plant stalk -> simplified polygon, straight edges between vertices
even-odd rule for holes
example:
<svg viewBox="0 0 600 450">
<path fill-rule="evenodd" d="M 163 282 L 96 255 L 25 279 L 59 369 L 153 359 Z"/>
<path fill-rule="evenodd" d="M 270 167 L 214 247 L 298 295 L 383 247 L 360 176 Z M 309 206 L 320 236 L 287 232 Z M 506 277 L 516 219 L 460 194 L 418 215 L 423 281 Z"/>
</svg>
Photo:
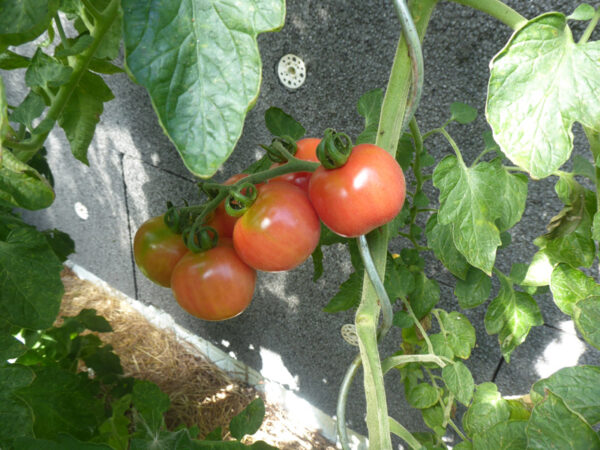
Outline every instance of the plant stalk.
<svg viewBox="0 0 600 450">
<path fill-rule="evenodd" d="M 598 166 L 598 162 L 600 162 L 600 133 L 595 131 L 590 128 L 584 126 L 584 131 L 589 143 L 592 154 L 593 155 L 595 171 L 596 201 L 597 199 L 597 211 L 600 211 L 600 169 Z"/>
<path fill-rule="evenodd" d="M 495 18 L 515 30 L 523 26 L 527 21 L 527 19 L 511 8 L 499 0 L 450 0 L 450 1 L 479 10 Z"/>
</svg>

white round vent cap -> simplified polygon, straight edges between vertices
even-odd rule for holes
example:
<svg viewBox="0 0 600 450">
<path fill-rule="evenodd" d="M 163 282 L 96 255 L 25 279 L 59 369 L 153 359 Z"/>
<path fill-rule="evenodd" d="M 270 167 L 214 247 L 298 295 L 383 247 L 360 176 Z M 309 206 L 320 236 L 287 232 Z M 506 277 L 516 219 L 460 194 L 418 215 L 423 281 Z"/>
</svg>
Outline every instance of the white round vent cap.
<svg viewBox="0 0 600 450">
<path fill-rule="evenodd" d="M 294 54 L 287 54 L 282 57 L 278 63 L 277 72 L 280 80 L 283 85 L 289 89 L 296 89 L 302 86 L 306 78 L 306 69 L 303 60 Z"/>
</svg>

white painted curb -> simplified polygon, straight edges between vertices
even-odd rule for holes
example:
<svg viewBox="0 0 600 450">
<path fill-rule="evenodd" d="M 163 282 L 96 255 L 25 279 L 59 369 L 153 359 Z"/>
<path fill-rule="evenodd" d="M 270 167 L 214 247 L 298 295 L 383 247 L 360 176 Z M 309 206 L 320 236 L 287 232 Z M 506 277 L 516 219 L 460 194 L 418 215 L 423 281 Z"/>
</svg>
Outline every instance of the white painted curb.
<svg viewBox="0 0 600 450">
<path fill-rule="evenodd" d="M 107 291 L 112 295 L 125 301 L 155 326 L 161 329 L 171 329 L 179 339 L 183 340 L 218 367 L 229 374 L 232 378 L 244 382 L 265 393 L 267 399 L 282 406 L 290 419 L 310 429 L 319 430 L 323 436 L 333 442 L 337 442 L 336 421 L 331 417 L 277 382 L 264 377 L 257 371 L 232 357 L 208 341 L 194 334 L 177 324 L 169 314 L 153 306 L 143 304 L 112 287 L 106 282 L 84 268 L 68 259 L 65 263 L 79 278 L 92 282 Z M 348 429 L 348 434 L 352 449 L 359 450 L 368 449 L 368 438 Z"/>
</svg>

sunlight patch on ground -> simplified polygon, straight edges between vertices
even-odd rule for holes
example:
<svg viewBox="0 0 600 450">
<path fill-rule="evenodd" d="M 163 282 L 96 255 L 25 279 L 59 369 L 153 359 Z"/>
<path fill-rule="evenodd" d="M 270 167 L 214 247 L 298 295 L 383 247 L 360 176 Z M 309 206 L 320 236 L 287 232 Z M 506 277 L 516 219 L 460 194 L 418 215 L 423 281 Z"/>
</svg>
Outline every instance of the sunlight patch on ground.
<svg viewBox="0 0 600 450">
<path fill-rule="evenodd" d="M 535 367 L 537 374 L 544 378 L 565 367 L 575 366 L 586 349 L 585 344 L 579 339 L 575 333 L 574 322 L 570 321 L 564 321 L 559 324 L 559 328 L 565 332 L 558 334 L 546 347 L 542 354 L 535 360 Z"/>
</svg>

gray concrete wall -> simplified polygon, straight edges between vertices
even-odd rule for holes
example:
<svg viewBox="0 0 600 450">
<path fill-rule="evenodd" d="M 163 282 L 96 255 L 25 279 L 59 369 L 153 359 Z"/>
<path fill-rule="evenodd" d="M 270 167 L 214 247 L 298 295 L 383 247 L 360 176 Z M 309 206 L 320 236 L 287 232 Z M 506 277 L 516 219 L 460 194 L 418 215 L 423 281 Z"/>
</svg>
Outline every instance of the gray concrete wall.
<svg viewBox="0 0 600 450">
<path fill-rule="evenodd" d="M 163 135 L 145 90 L 131 82 L 124 74 L 106 78 L 117 98 L 108 104 L 89 152 L 90 166 L 86 167 L 72 157 L 62 130 L 55 129 L 48 141 L 49 160 L 56 179 L 57 202 L 48 210 L 26 214 L 28 219 L 42 227 L 57 227 L 69 233 L 76 241 L 77 252 L 72 259 L 127 294 L 172 313 L 178 323 L 232 353 L 242 361 L 289 386 L 325 412 L 334 415 L 339 382 L 357 350 L 341 340 L 340 327 L 354 321 L 352 312 L 330 315 L 321 311 L 351 271 L 345 253 L 336 247 L 325 249 L 326 276 L 312 284 L 312 261 L 290 272 L 277 274 L 260 273 L 253 303 L 243 315 L 222 323 L 207 323 L 189 316 L 178 307 L 169 290 L 155 286 L 143 277 L 132 262 L 131 241 L 136 229 L 145 219 L 163 212 L 166 201 L 197 200 L 194 179 L 184 167 L 170 141 Z M 334 127 L 355 137 L 362 130 L 362 120 L 356 112 L 356 101 L 367 89 L 385 87 L 400 29 L 390 1 L 289 1 L 285 26 L 282 31 L 258 37 L 264 69 L 260 96 L 254 109 L 248 115 L 242 137 L 235 152 L 216 177 L 219 181 L 240 171 L 258 156 L 259 144 L 271 141 L 262 119 L 268 106 L 278 106 L 302 122 L 310 136 L 320 136 L 325 128 Z M 483 116 L 489 61 L 508 39 L 511 30 L 480 12 L 442 1 L 433 16 L 424 45 L 426 77 L 422 105 L 416 117 L 423 131 L 445 122 L 451 102 L 460 101 L 476 106 L 481 116 L 470 126 L 449 126 L 468 161 L 482 150 L 482 132 L 487 130 Z M 495 379 L 504 395 L 527 392 L 531 383 L 562 363 L 600 363 L 599 353 L 584 346 L 568 320 L 547 296 L 540 303 L 546 324 L 533 330 L 525 345 L 515 350 L 510 364 L 502 363 L 496 337 L 487 335 L 483 325 L 485 306 L 465 312 L 477 330 L 478 345 L 468 363 L 477 383 Z M 544 232 L 546 223 L 561 207 L 554 194 L 551 180 L 531 183 L 524 220 L 513 231 L 513 246 L 499 253 L 500 268 L 508 271 L 512 261 L 528 262 L 535 249 L 530 240 Z M 301 89 L 291 93 L 279 83 L 274 69 L 279 59 L 288 52 L 301 56 L 307 65 L 307 81 Z M 423 428 L 419 413 L 407 408 L 398 379 L 390 375 L 388 395 L 391 414 L 411 429 Z M 507 3 L 529 18 L 552 8 L 570 14 L 578 2 L 571 0 L 512 0 Z M 443 308 L 459 309 L 453 294 L 454 280 L 434 259 L 428 259 L 427 272 L 441 283 Z M 365 433 L 362 381 L 358 379 L 351 393 L 348 416 L 352 427 Z M 3 74 L 12 104 L 25 94 L 17 73 Z M 425 144 L 438 160 L 452 150 L 444 141 L 435 137 Z M 394 331 L 386 340 L 382 353 L 391 353 L 399 347 L 400 335 Z M 429 185 L 430 198 L 437 199 L 437 192 Z M 580 140 L 576 151 L 586 154 Z"/>
</svg>

